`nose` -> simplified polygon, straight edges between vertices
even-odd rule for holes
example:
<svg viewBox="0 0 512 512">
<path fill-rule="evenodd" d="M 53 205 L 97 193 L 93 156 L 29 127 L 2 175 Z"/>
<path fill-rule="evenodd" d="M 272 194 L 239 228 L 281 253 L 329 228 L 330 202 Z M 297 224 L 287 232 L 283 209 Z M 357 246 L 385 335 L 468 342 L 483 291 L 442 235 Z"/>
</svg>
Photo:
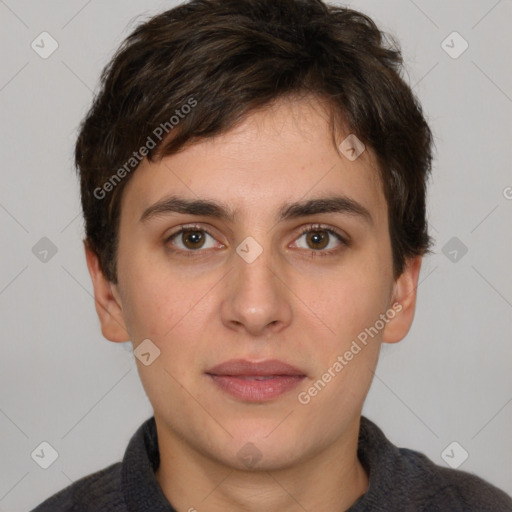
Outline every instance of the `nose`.
<svg viewBox="0 0 512 512">
<path fill-rule="evenodd" d="M 273 258 L 271 248 L 266 248 L 253 260 L 244 258 L 237 253 L 233 255 L 233 268 L 227 277 L 226 296 L 221 305 L 222 322 L 228 328 L 245 332 L 253 336 L 263 336 L 279 332 L 288 326 L 292 317 L 291 299 L 293 295 L 286 285 L 286 277 L 279 264 L 278 258 Z"/>
</svg>

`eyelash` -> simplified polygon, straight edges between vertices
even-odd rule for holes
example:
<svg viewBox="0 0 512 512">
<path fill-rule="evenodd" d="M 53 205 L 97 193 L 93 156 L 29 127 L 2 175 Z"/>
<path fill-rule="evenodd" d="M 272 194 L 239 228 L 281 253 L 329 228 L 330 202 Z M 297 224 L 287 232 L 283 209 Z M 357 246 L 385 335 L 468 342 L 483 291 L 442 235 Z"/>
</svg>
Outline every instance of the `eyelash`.
<svg viewBox="0 0 512 512">
<path fill-rule="evenodd" d="M 350 241 L 333 228 L 319 224 L 313 224 L 302 229 L 298 238 L 302 237 L 303 235 L 312 231 L 324 231 L 337 238 L 343 247 L 327 250 L 310 250 L 312 257 L 333 255 L 339 251 L 344 247 L 350 246 Z M 180 228 L 180 229 L 166 238 L 165 243 L 166 245 L 176 237 L 184 232 L 197 230 L 205 233 L 214 238 L 216 237 L 206 229 L 198 225 L 187 225 Z M 200 256 L 201 250 L 187 250 L 175 249 L 169 246 L 168 250 L 173 253 L 183 254 L 187 257 L 195 257 Z"/>
</svg>

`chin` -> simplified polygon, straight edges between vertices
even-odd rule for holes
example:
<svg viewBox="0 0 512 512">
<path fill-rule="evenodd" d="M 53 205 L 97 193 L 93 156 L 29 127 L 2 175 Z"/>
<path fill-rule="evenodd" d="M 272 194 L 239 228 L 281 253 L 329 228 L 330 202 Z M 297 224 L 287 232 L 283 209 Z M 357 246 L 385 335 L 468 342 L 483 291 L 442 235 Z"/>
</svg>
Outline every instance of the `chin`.
<svg viewBox="0 0 512 512">
<path fill-rule="evenodd" d="M 243 425 L 239 424 L 231 430 L 227 428 L 234 437 L 225 440 L 222 447 L 215 449 L 217 457 L 223 459 L 223 463 L 239 470 L 262 471 L 272 471 L 285 469 L 294 465 L 309 451 L 305 443 L 304 437 L 292 432 L 278 423 L 283 420 L 260 422 L 258 426 L 253 423 L 249 425 Z"/>
</svg>

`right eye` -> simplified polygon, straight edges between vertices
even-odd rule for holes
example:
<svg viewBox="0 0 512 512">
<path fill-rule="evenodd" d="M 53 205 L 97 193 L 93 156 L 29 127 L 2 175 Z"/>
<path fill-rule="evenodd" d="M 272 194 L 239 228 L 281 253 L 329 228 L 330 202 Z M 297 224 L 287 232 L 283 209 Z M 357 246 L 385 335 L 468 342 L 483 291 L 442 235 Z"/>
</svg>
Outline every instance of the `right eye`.
<svg viewBox="0 0 512 512">
<path fill-rule="evenodd" d="M 169 236 L 166 240 L 166 244 L 170 243 L 172 252 L 182 252 L 188 256 L 192 256 L 201 249 L 215 248 L 215 244 L 205 247 L 208 237 L 214 239 L 213 235 L 203 228 L 198 226 L 182 226 L 178 231 Z M 178 246 L 178 249 L 173 248 Z"/>
</svg>

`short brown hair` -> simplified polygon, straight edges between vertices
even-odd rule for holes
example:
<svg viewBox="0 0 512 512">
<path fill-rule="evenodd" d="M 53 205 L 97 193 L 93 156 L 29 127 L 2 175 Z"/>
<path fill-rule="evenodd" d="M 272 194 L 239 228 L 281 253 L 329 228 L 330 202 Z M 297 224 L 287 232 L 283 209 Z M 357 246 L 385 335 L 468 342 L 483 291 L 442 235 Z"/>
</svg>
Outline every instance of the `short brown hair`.
<svg viewBox="0 0 512 512">
<path fill-rule="evenodd" d="M 122 191 L 139 163 L 134 159 L 139 148 L 146 148 L 148 159 L 171 154 L 204 137 L 213 137 L 227 131 L 252 111 L 281 98 L 303 93 L 327 99 L 334 112 L 365 145 L 371 146 L 376 156 L 389 213 L 389 225 L 395 279 L 403 272 L 406 258 L 428 252 L 431 243 L 426 216 L 426 184 L 431 168 L 433 139 L 416 96 L 402 78 L 402 58 L 398 43 L 381 31 L 369 17 L 352 9 L 326 4 L 320 0 L 193 0 L 153 17 L 138 26 L 126 39 L 102 73 L 99 90 L 80 130 L 75 151 L 75 162 L 80 174 L 81 196 L 87 243 L 98 255 L 102 271 L 110 281 L 117 283 L 116 261 Z M 149 150 L 148 137 L 163 126 L 167 134 L 173 126 L 171 118 L 183 113 L 186 104 L 195 106 L 181 116 L 172 137 L 161 137 Z"/>
</svg>

